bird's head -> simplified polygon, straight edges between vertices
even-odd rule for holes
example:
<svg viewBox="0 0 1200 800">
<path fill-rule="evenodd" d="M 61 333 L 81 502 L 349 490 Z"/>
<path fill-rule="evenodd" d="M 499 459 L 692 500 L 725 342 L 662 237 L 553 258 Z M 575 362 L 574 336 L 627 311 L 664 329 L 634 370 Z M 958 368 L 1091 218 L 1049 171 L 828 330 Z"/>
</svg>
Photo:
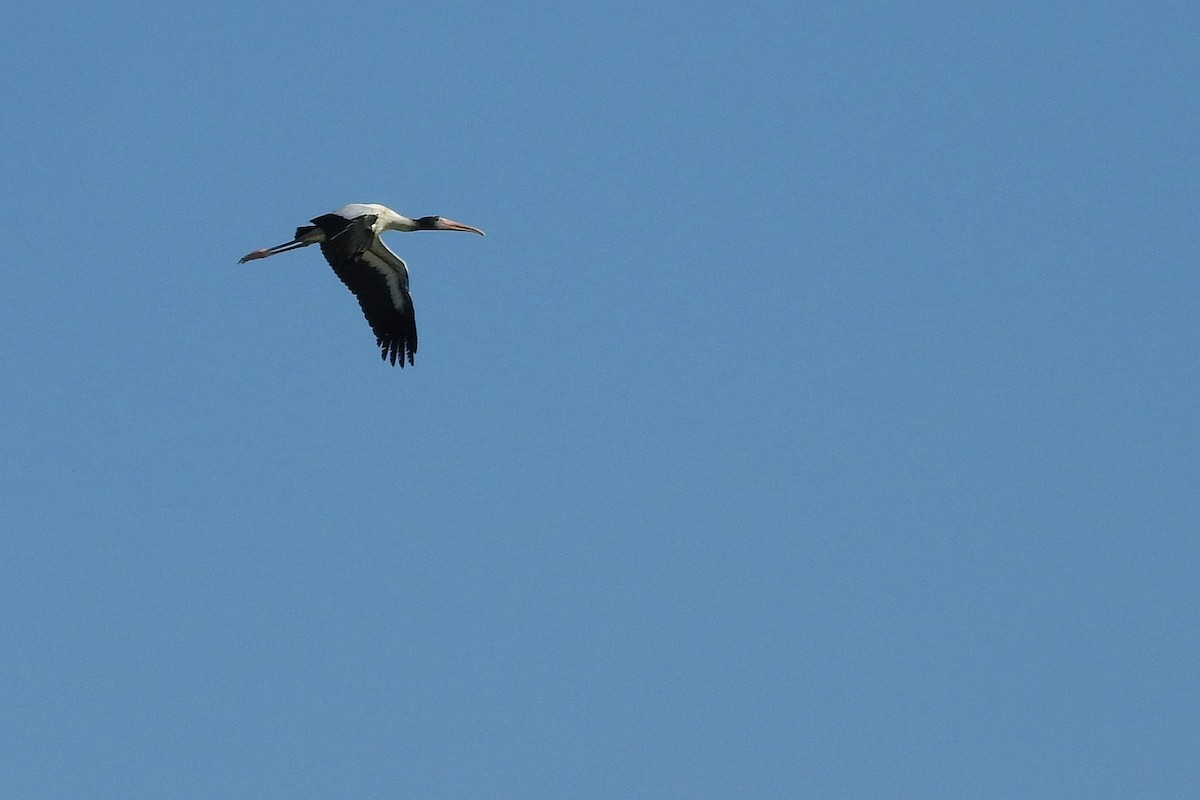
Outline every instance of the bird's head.
<svg viewBox="0 0 1200 800">
<path fill-rule="evenodd" d="M 414 220 L 415 224 L 417 230 L 445 230 L 477 233 L 482 236 L 486 234 L 483 231 L 477 228 L 439 216 L 426 216 Z"/>
</svg>

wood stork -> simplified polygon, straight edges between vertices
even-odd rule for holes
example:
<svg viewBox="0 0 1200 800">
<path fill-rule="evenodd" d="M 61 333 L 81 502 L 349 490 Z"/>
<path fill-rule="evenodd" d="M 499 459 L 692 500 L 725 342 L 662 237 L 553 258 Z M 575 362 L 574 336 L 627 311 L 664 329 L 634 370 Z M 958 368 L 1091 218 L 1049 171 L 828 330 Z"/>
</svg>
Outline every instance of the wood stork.
<svg viewBox="0 0 1200 800">
<path fill-rule="evenodd" d="M 429 216 L 411 219 L 379 204 L 350 204 L 311 220 L 312 224 L 297 229 L 293 240 L 273 247 L 256 250 L 239 259 L 239 264 L 317 243 L 336 274 L 355 296 L 376 338 L 383 359 L 403 367 L 405 359 L 412 365 L 417 346 L 417 333 L 406 264 L 381 241 L 381 234 L 389 230 L 401 231 L 438 230 L 462 231 L 485 235 L 480 229 L 438 216 Z"/>
</svg>

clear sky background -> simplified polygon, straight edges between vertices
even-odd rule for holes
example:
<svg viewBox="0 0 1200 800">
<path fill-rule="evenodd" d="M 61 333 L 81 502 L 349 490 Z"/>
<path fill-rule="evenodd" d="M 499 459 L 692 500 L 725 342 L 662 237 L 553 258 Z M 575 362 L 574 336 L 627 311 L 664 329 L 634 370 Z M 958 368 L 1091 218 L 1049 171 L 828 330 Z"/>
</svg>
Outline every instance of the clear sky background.
<svg viewBox="0 0 1200 800">
<path fill-rule="evenodd" d="M 1192 798 L 1200 796 L 1200 480 L 1199 13 L 1194 2 L 329 4 L 301 3 L 27 3 L 7 11 L 0 37 L 4 259 L 0 297 L 0 796 L 15 798 Z M 384 365 L 356 305 L 314 248 L 239 267 L 238 257 L 347 202 L 380 202 L 413 216 L 441 213 L 489 234 L 390 234 L 386 241 L 409 262 L 422 342 L 414 369 Z"/>
</svg>

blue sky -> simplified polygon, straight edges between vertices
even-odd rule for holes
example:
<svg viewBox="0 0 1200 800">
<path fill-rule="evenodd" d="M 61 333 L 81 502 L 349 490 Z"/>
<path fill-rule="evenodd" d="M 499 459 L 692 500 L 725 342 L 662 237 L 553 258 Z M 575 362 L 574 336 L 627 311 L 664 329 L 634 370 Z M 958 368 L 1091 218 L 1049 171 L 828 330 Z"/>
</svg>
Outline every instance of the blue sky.
<svg viewBox="0 0 1200 800">
<path fill-rule="evenodd" d="M 1191 3 L 901 3 L 398 5 L 392 8 L 300 3 L 31 5 L 8 12 L 0 43 L 7 264 L 1 296 L 5 400 L 0 422 L 0 794 L 23 798 L 1196 797 L 1200 790 L 1198 403 L 1200 162 L 1197 153 L 1200 17 Z M 486 229 L 488 237 L 391 233 L 388 243 L 409 261 L 422 345 L 414 369 L 383 365 L 356 305 L 314 249 L 238 267 L 238 257 L 347 202 L 381 202 L 409 215 L 441 214 Z"/>
</svg>

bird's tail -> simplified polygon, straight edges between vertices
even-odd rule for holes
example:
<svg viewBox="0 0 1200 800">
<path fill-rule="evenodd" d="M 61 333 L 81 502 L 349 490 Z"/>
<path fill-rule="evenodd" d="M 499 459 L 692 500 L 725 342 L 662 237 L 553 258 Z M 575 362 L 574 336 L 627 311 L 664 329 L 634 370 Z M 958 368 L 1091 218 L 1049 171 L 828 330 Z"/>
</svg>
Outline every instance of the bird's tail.
<svg viewBox="0 0 1200 800">
<path fill-rule="evenodd" d="M 303 242 L 307 244 L 322 242 L 326 238 L 324 233 L 318 226 L 312 225 L 302 226 L 297 228 L 294 239 L 297 242 Z"/>
</svg>

